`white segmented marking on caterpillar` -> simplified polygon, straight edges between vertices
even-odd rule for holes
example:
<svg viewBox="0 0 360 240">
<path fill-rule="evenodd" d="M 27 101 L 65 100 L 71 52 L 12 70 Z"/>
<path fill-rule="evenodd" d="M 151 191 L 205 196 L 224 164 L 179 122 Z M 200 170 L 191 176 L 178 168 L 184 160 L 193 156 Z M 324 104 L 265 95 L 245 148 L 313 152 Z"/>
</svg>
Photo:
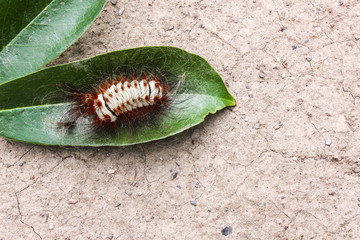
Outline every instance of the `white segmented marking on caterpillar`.
<svg viewBox="0 0 360 240">
<path fill-rule="evenodd" d="M 131 84 L 132 88 L 130 89 L 132 92 L 133 96 L 138 96 L 137 98 L 133 98 L 134 102 L 132 102 L 134 105 L 139 107 L 139 108 L 144 106 L 143 102 L 140 100 L 142 100 L 141 96 L 139 99 L 139 97 L 141 94 L 141 88 L 140 90 L 139 82 L 136 80 L 132 81 Z"/>
<path fill-rule="evenodd" d="M 158 95 L 158 89 L 156 87 L 156 82 L 154 81 L 150 81 L 149 84 L 149 88 L 151 89 L 150 98 L 150 103 L 154 103 L 154 97 Z"/>
<path fill-rule="evenodd" d="M 143 106 L 148 106 L 149 104 L 145 99 L 145 97 L 149 95 L 149 88 L 146 81 L 142 80 L 139 85 L 140 86 L 140 90 L 141 94 L 140 97 L 143 104 Z"/>
<path fill-rule="evenodd" d="M 117 101 L 112 101 L 109 99 L 116 98 L 116 92 L 114 90 L 114 85 L 112 85 L 107 91 L 103 94 L 105 98 L 109 100 L 108 102 L 107 100 L 107 104 L 110 110 L 115 111 L 112 109 L 116 109 L 117 108 L 117 104 L 116 106 L 115 103 Z"/>
<path fill-rule="evenodd" d="M 118 115 L 124 113 L 140 108 L 155 104 L 157 99 L 161 99 L 163 96 L 163 91 L 160 84 L 157 80 L 152 80 L 148 82 L 147 80 L 142 80 L 139 82 L 136 80 L 130 81 L 118 82 L 108 87 L 103 93 L 99 93 L 96 100 L 94 103 L 95 112 L 97 116 L 100 120 L 114 122 L 117 120 Z"/>
<path fill-rule="evenodd" d="M 96 113 L 100 119 L 104 120 L 107 118 L 104 116 L 110 116 L 111 122 L 116 121 L 116 116 L 113 115 L 105 106 L 105 101 L 102 94 L 99 94 L 98 97 L 98 101 L 101 102 L 101 106 L 97 105 L 99 104 L 94 104 L 94 105 L 96 112 Z"/>
</svg>

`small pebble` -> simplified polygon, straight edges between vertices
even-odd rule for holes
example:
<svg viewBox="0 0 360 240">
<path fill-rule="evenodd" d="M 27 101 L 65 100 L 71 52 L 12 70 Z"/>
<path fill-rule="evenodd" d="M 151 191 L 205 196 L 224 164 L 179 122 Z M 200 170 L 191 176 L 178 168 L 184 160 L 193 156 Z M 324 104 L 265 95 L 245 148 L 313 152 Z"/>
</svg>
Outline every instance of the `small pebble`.
<svg viewBox="0 0 360 240">
<path fill-rule="evenodd" d="M 261 78 L 265 78 L 265 74 L 263 72 L 259 72 L 259 77 Z"/>
<path fill-rule="evenodd" d="M 230 226 L 228 226 L 224 228 L 221 230 L 221 233 L 225 236 L 227 236 L 232 233 L 232 227 Z"/>
<path fill-rule="evenodd" d="M 9 168 L 13 166 L 13 164 L 7 163 L 5 165 L 6 168 Z"/>
<path fill-rule="evenodd" d="M 252 98 L 255 96 L 251 93 L 247 95 L 251 98 Z"/>
<path fill-rule="evenodd" d="M 181 186 L 180 185 L 176 185 L 177 188 L 180 189 L 181 189 Z"/>
<path fill-rule="evenodd" d="M 192 134 L 191 137 L 193 141 L 195 141 L 199 139 L 200 137 L 200 130 L 199 129 L 195 129 Z"/>
<path fill-rule="evenodd" d="M 236 17 L 234 20 L 234 23 L 238 23 L 239 21 Z"/>
<path fill-rule="evenodd" d="M 171 176 L 171 180 L 173 180 L 177 177 L 178 173 L 178 171 L 177 173 L 176 171 L 172 173 Z"/>
<path fill-rule="evenodd" d="M 260 124 L 258 123 L 256 123 L 254 127 L 256 128 L 254 129 L 260 129 Z"/>
<path fill-rule="evenodd" d="M 192 204 L 190 205 L 197 206 L 197 201 L 191 201 L 190 203 Z"/>
<path fill-rule="evenodd" d="M 245 86 L 247 88 L 245 89 L 250 89 L 251 88 L 249 84 L 247 82 Z"/>
<path fill-rule="evenodd" d="M 125 9 L 126 8 L 120 8 L 119 11 L 119 16 L 120 16 L 124 13 Z"/>
<path fill-rule="evenodd" d="M 115 172 L 115 170 L 113 169 L 109 169 L 108 172 L 108 174 L 114 174 Z"/>
<path fill-rule="evenodd" d="M 357 200 L 360 202 L 360 196 Z"/>
<path fill-rule="evenodd" d="M 326 145 L 329 146 L 332 144 L 332 140 L 331 139 L 327 139 L 325 142 Z"/>
<path fill-rule="evenodd" d="M 75 204 L 79 202 L 79 199 L 73 198 L 72 198 L 68 200 L 68 204 Z"/>
<path fill-rule="evenodd" d="M 293 50 L 297 49 L 297 45 L 293 45 L 292 48 Z"/>
<path fill-rule="evenodd" d="M 283 72 L 281 77 L 284 79 L 286 76 L 286 72 Z"/>
<path fill-rule="evenodd" d="M 307 59 L 306 60 L 309 62 L 313 59 L 309 56 L 305 58 Z"/>
<path fill-rule="evenodd" d="M 345 3 L 343 1 L 339 1 L 339 5 L 341 6 Z"/>
<path fill-rule="evenodd" d="M 275 128 L 273 129 L 278 130 L 284 125 L 280 122 L 278 122 L 278 124 L 273 127 Z"/>
<path fill-rule="evenodd" d="M 54 224 L 53 223 L 49 223 L 49 228 L 50 230 L 54 229 Z"/>
<path fill-rule="evenodd" d="M 285 196 L 281 196 L 281 199 L 285 199 Z"/>
<path fill-rule="evenodd" d="M 63 222 L 63 224 L 67 224 L 68 223 L 68 219 L 64 219 Z"/>
<path fill-rule="evenodd" d="M 111 0 L 111 4 L 114 5 L 116 5 L 117 1 L 118 0 Z"/>
<path fill-rule="evenodd" d="M 360 35 L 356 35 L 355 38 L 355 40 L 360 40 Z"/>
<path fill-rule="evenodd" d="M 172 24 L 170 27 L 169 25 L 168 31 L 170 31 L 174 29 L 174 26 Z"/>
</svg>

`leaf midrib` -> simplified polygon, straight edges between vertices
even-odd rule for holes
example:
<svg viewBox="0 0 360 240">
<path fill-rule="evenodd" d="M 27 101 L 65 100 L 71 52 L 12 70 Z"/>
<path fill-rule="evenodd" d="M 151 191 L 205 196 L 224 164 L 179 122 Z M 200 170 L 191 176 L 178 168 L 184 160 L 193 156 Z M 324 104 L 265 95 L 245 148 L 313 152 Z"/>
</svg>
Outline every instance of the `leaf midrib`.
<svg viewBox="0 0 360 240">
<path fill-rule="evenodd" d="M 35 108 L 49 107 L 54 106 L 70 105 L 73 103 L 69 102 L 62 102 L 64 103 L 48 104 L 38 105 L 21 107 L 5 109 L 0 110 L 0 113 L 3 112 L 18 110 L 30 109 Z M 194 97 L 203 96 L 209 98 L 214 98 L 218 100 L 222 100 L 224 102 L 233 102 L 233 100 L 232 99 L 222 98 L 217 96 L 201 94 L 180 94 L 178 95 L 185 96 Z"/>
</svg>

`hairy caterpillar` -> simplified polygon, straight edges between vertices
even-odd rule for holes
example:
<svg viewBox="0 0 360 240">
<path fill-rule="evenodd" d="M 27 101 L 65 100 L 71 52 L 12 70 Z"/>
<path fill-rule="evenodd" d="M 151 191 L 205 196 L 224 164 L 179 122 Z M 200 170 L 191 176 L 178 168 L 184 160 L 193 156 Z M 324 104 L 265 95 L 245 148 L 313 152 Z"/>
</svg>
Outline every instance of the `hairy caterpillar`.
<svg viewBox="0 0 360 240">
<path fill-rule="evenodd" d="M 100 81 L 99 85 L 95 87 L 93 91 L 85 92 L 81 92 L 73 88 L 71 88 L 68 94 L 73 102 L 73 107 L 67 112 L 68 120 L 60 122 L 59 126 L 74 127 L 78 119 L 82 117 L 92 117 L 97 127 L 115 128 L 119 125 L 130 125 L 136 121 L 145 117 L 153 115 L 161 110 L 168 105 L 171 99 L 180 84 L 181 80 L 180 78 L 177 87 L 170 92 L 170 88 L 167 84 L 164 78 L 159 75 L 146 72 L 138 74 L 124 74 L 111 77 L 104 81 Z"/>
</svg>

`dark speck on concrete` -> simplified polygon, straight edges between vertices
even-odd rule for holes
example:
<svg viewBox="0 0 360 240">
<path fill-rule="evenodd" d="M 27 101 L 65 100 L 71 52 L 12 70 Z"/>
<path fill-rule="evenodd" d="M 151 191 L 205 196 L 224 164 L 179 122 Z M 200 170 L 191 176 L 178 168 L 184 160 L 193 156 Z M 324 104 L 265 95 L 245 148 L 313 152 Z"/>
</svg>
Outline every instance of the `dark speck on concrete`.
<svg viewBox="0 0 360 240">
<path fill-rule="evenodd" d="M 191 201 L 190 203 L 192 204 L 190 205 L 197 206 L 197 201 Z"/>
<path fill-rule="evenodd" d="M 224 228 L 221 230 L 221 233 L 225 236 L 226 236 L 232 233 L 232 227 L 230 226 L 228 226 Z"/>
<path fill-rule="evenodd" d="M 178 171 L 177 173 L 176 171 L 172 173 L 171 176 L 171 180 L 173 180 L 177 177 L 178 173 Z"/>
</svg>

